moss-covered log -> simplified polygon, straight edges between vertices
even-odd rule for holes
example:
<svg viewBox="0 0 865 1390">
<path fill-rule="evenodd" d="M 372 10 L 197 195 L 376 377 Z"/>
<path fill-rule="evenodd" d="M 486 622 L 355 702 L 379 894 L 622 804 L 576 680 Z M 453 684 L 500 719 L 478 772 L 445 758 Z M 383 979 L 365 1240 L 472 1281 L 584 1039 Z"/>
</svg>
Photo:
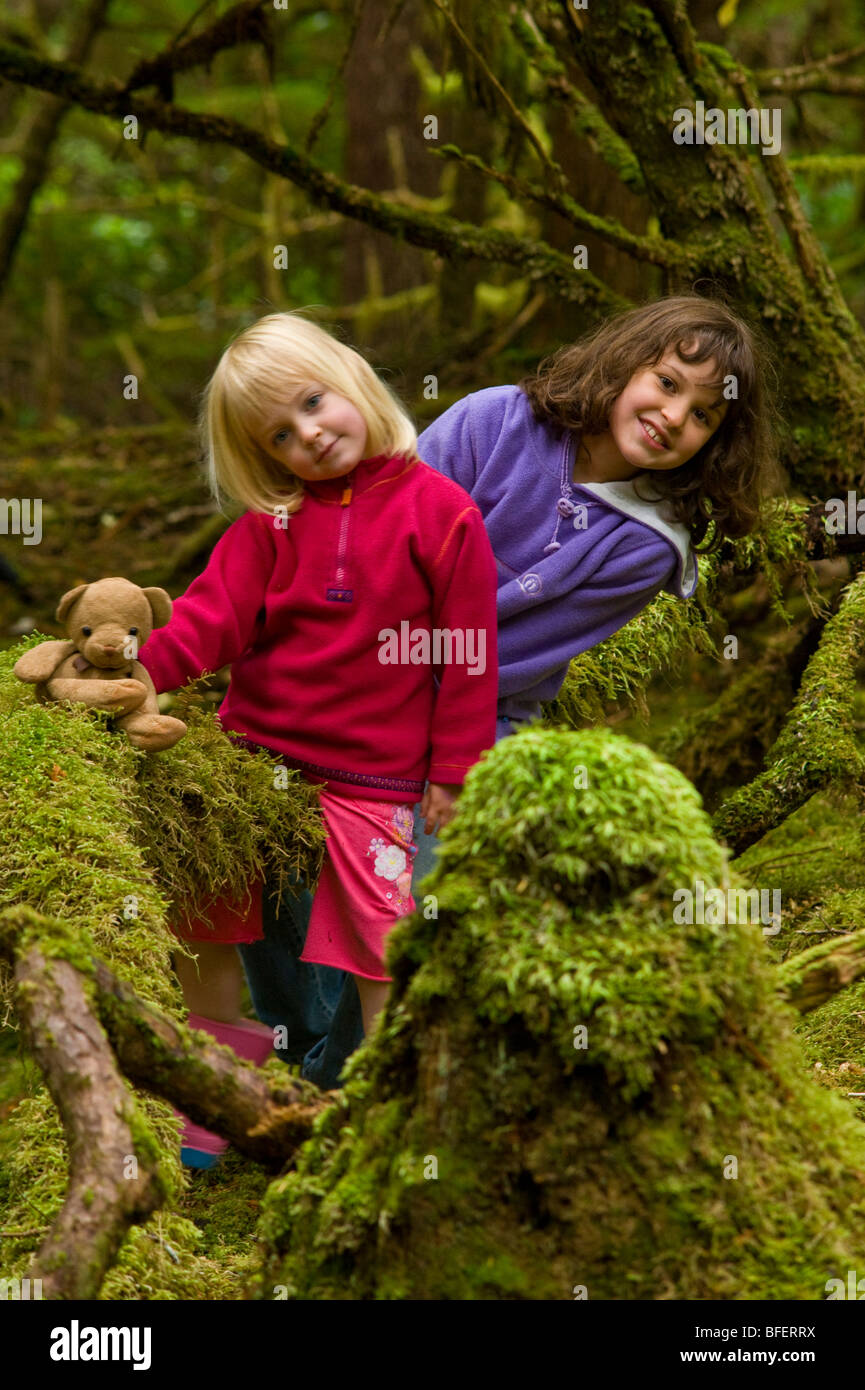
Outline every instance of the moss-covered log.
<svg viewBox="0 0 865 1390">
<path fill-rule="evenodd" d="M 865 974 L 865 930 L 816 945 L 792 957 L 778 966 L 779 983 L 790 1003 L 803 1014 L 820 1007 L 835 995 Z"/>
<path fill-rule="evenodd" d="M 854 738 L 853 702 L 855 694 L 855 670 L 865 643 L 865 574 L 860 574 L 844 593 L 838 612 L 826 625 L 817 650 L 807 665 L 796 701 L 766 759 L 765 769 L 755 780 L 724 801 L 714 817 L 715 830 L 737 855 L 772 829 L 819 790 L 831 784 L 843 788 L 861 788 L 865 774 L 865 763 Z"/>
<path fill-rule="evenodd" d="M 691 779 L 709 809 L 713 809 L 721 795 L 758 774 L 787 714 L 807 662 L 815 648 L 823 625 L 818 619 L 806 619 L 781 634 L 706 708 L 680 722 L 658 745 L 658 751 Z"/>
<path fill-rule="evenodd" d="M 444 833 L 439 865 L 422 886 L 426 908 L 397 925 L 388 951 L 394 991 L 378 1028 L 353 1061 L 343 1098 L 319 1123 L 294 1172 L 271 1185 L 261 1226 L 268 1253 L 258 1288 L 270 1298 L 276 1286 L 295 1298 L 698 1299 L 823 1299 L 826 1280 L 863 1261 L 865 1135 L 843 1100 L 809 1082 L 792 1028 L 798 1015 L 781 1000 L 760 924 L 689 921 L 681 906 L 696 885 L 728 887 L 725 859 L 690 783 L 644 748 L 603 731 L 570 732 L 526 730 L 498 744 L 468 776 L 457 817 Z"/>
<path fill-rule="evenodd" d="M 40 1066 L 65 1128 L 70 1156 L 69 1185 L 64 1204 L 34 1259 L 30 1275 L 41 1280 L 44 1298 L 95 1299 L 130 1225 L 146 1218 L 167 1195 L 160 1171 L 159 1148 L 135 1106 L 134 1099 L 120 1077 L 112 1051 L 92 1011 L 81 976 L 71 964 L 32 945 L 19 956 L 15 970 L 17 1005 L 31 1051 Z"/>
</svg>

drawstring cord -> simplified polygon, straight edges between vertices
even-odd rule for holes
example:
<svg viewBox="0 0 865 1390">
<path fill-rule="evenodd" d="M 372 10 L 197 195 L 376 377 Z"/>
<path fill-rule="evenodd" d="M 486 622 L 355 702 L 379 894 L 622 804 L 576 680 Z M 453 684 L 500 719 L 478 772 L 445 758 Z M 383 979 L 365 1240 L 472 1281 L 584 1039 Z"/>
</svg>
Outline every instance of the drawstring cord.
<svg viewBox="0 0 865 1390">
<path fill-rule="evenodd" d="M 544 548 L 544 555 L 552 554 L 562 547 L 557 539 L 558 531 L 562 519 L 573 517 L 577 505 L 571 500 L 572 488 L 569 465 L 570 451 L 570 438 L 565 440 L 560 482 L 560 496 L 556 504 L 556 510 L 557 514 L 555 528 L 551 540 Z"/>
</svg>

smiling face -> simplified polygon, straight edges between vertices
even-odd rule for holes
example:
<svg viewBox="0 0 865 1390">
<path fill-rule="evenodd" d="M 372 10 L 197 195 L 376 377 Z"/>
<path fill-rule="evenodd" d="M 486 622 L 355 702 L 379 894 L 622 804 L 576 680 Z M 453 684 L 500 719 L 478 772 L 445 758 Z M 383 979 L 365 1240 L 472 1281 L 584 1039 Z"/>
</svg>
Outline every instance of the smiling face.
<svg viewBox="0 0 865 1390">
<path fill-rule="evenodd" d="M 350 401 L 319 381 L 305 380 L 296 387 L 288 386 L 284 402 L 265 407 L 260 421 L 251 433 L 265 453 L 303 481 L 318 481 L 347 475 L 368 453 L 367 427 L 362 415 Z"/>
<path fill-rule="evenodd" d="M 610 409 L 608 429 L 602 434 L 585 437 L 584 443 L 590 462 L 581 468 L 581 476 L 597 481 L 633 478 L 639 471 L 673 470 L 693 458 L 719 427 L 729 406 L 721 396 L 717 364 L 713 358 L 700 363 L 683 362 L 672 345 L 654 365 L 636 371 Z M 695 343 L 682 344 L 685 352 L 694 351 Z"/>
</svg>

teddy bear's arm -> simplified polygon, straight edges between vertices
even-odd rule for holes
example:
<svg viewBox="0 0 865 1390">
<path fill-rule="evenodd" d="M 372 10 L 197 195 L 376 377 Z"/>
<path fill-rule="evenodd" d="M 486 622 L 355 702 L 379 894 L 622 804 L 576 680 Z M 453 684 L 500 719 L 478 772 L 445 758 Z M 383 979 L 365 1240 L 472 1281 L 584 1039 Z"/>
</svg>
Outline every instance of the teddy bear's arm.
<svg viewBox="0 0 865 1390">
<path fill-rule="evenodd" d="M 76 651 L 75 643 L 68 640 L 50 640 L 42 643 L 26 652 L 19 658 L 14 667 L 14 673 L 19 680 L 28 683 L 40 683 L 48 681 L 61 663 Z"/>
<path fill-rule="evenodd" d="M 84 679 L 57 677 L 47 683 L 46 692 L 50 699 L 59 702 L 66 701 L 83 704 L 91 708 L 106 710 L 115 715 L 127 714 L 138 709 L 145 701 L 148 692 L 139 680 L 127 678 L 114 680 Z"/>
</svg>

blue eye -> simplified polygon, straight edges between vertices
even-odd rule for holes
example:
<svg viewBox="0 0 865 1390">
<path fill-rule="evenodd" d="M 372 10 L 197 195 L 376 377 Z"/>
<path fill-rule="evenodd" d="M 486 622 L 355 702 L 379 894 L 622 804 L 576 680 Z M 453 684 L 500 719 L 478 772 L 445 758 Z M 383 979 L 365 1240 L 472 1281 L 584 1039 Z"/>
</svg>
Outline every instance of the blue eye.
<svg viewBox="0 0 865 1390">
<path fill-rule="evenodd" d="M 315 393 L 309 397 L 308 397 L 306 402 L 307 406 L 312 405 L 316 405 L 321 399 L 321 393 Z"/>
<path fill-rule="evenodd" d="M 287 430 L 280 430 L 274 437 L 273 443 L 277 444 L 282 443 L 287 436 L 288 432 Z"/>
</svg>

